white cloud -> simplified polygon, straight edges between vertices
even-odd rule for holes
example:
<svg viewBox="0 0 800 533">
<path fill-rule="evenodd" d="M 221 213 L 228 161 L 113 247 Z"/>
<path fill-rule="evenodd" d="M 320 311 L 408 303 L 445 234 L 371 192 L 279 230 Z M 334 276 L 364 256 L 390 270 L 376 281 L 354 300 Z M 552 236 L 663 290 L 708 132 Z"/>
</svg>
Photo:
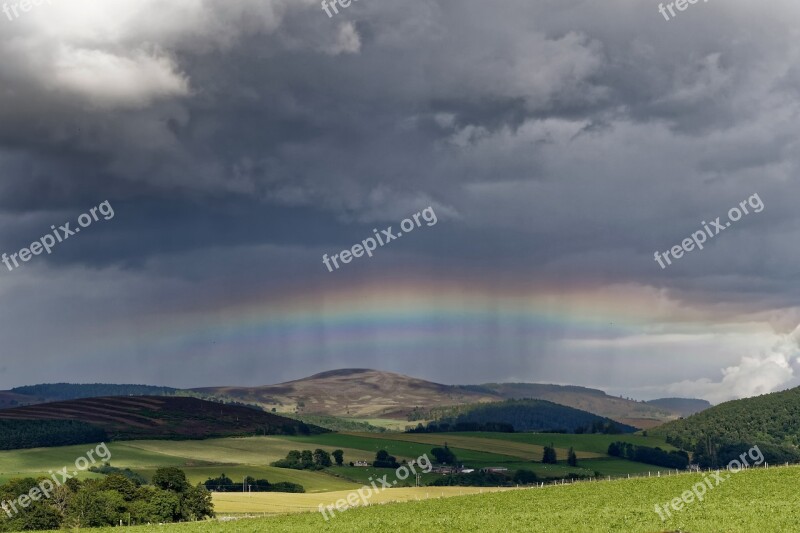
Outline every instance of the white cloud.
<svg viewBox="0 0 800 533">
<path fill-rule="evenodd" d="M 739 364 L 722 369 L 722 380 L 716 381 L 706 378 L 695 380 L 687 380 L 667 386 L 668 391 L 677 396 L 705 398 L 713 403 L 718 403 L 734 399 L 754 396 L 774 392 L 792 381 L 795 375 L 794 368 L 799 363 L 800 351 L 800 325 L 793 332 L 780 338 L 769 352 L 754 356 L 743 356 Z"/>
</svg>

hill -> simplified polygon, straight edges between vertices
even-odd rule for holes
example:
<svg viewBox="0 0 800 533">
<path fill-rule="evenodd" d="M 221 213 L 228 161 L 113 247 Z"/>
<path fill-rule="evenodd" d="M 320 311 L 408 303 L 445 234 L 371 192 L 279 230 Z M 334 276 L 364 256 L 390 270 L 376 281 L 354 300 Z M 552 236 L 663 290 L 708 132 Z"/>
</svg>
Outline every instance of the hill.
<svg viewBox="0 0 800 533">
<path fill-rule="evenodd" d="M 545 400 L 591 413 L 640 428 L 648 428 L 682 416 L 679 412 L 641 402 L 609 396 L 603 391 L 584 387 L 521 383 L 491 383 L 480 385 L 445 385 L 394 373 L 367 369 L 342 369 L 317 374 L 310 377 L 275 385 L 256 387 L 212 387 L 192 390 L 208 397 L 231 398 L 241 402 L 256 404 L 277 412 L 368 419 L 374 417 L 414 421 L 420 419 L 419 412 L 435 408 L 467 404 L 494 402 L 510 399 L 536 399 Z"/>
<path fill-rule="evenodd" d="M 431 382 L 399 374 L 366 369 L 346 369 L 320 373 L 306 378 L 279 384 L 256 387 L 218 387 L 194 389 L 198 393 L 233 398 L 242 402 L 258 404 L 268 409 L 274 409 L 278 412 L 295 412 L 306 414 L 361 418 L 378 417 L 404 419 L 418 406 L 432 407 L 502 400 L 497 395 L 465 390 L 459 387 Z"/>
<path fill-rule="evenodd" d="M 15 421 L 20 426 L 32 420 L 62 421 L 67 420 L 79 421 L 105 431 L 111 440 L 199 438 L 254 435 L 289 435 L 321 433 L 326 430 L 302 422 L 246 407 L 225 405 L 189 397 L 134 396 L 130 397 L 104 397 L 72 400 L 0 410 L 0 421 L 4 421 L 4 428 Z"/>
<path fill-rule="evenodd" d="M 590 413 L 544 400 L 509 400 L 498 402 L 462 406 L 432 410 L 431 415 L 438 421 L 429 425 L 430 429 L 441 431 L 481 431 L 491 427 L 502 431 L 501 425 L 505 425 L 517 432 L 540 432 L 591 433 L 593 428 L 600 432 L 606 431 L 623 432 L 633 432 L 637 428 L 617 423 L 609 419 Z"/>
<path fill-rule="evenodd" d="M 674 412 L 679 414 L 683 417 L 687 417 L 705 410 L 713 406 L 711 403 L 705 400 L 699 399 L 675 398 L 662 398 L 645 402 L 658 408 Z"/>
<path fill-rule="evenodd" d="M 782 462 L 800 459 L 797 449 L 800 444 L 800 387 L 793 389 L 724 403 L 682 420 L 673 421 L 653 429 L 648 433 L 664 438 L 673 445 L 695 452 L 697 463 L 705 461 L 711 464 L 725 460 L 721 456 L 719 461 L 714 460 L 718 456 L 729 455 L 737 449 L 757 445 L 761 447 L 770 462 Z"/>
<path fill-rule="evenodd" d="M 353 427 L 349 419 L 385 427 L 403 427 L 408 420 L 418 420 L 420 410 L 460 405 L 502 401 L 509 399 L 539 399 L 585 411 L 626 424 L 646 429 L 705 408 L 709 404 L 701 400 L 669 399 L 641 402 L 610 396 L 600 390 L 583 387 L 525 383 L 489 383 L 481 385 L 446 385 L 399 374 L 366 369 L 342 369 L 317 374 L 303 379 L 272 385 L 253 387 L 209 387 L 190 390 L 142 385 L 86 384 L 46 384 L 18 387 L 9 391 L 0 391 L 0 409 L 82 398 L 121 396 L 190 396 L 225 404 L 256 405 L 268 410 L 338 430 L 367 430 L 369 426 Z"/>
<path fill-rule="evenodd" d="M 566 386 L 546 384 L 516 383 L 489 383 L 475 386 L 463 386 L 463 388 L 474 391 L 481 391 L 499 396 L 503 399 L 522 399 L 527 398 L 545 400 L 591 413 L 644 429 L 656 426 L 663 422 L 676 419 L 681 415 L 669 409 L 642 402 L 611 396 L 600 390 L 577 386 Z"/>
<path fill-rule="evenodd" d="M 179 394 L 188 394 L 176 388 L 145 385 L 123 384 L 105 384 L 99 383 L 87 384 L 55 383 L 53 384 L 41 384 L 17 387 L 6 391 L 0 391 L 0 409 L 83 398 L 119 396 L 169 396 Z"/>
</svg>

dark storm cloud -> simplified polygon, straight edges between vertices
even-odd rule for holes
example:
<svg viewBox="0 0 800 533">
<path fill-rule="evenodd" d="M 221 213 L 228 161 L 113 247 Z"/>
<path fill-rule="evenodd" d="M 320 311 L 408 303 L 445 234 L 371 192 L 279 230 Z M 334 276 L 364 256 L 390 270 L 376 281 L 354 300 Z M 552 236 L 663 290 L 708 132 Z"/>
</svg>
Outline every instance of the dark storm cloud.
<svg viewBox="0 0 800 533">
<path fill-rule="evenodd" d="M 164 278 L 202 285 L 211 293 L 245 293 L 264 267 L 289 284 L 319 276 L 319 252 L 347 248 L 363 234 L 432 204 L 442 220 L 436 232 L 406 244 L 420 261 L 466 275 L 491 271 L 495 276 L 639 284 L 664 290 L 686 304 L 726 303 L 738 313 L 776 313 L 769 321 L 790 332 L 799 295 L 792 278 L 800 256 L 789 244 L 797 238 L 798 110 L 798 48 L 792 26 L 799 9 L 787 0 L 764 6 L 742 1 L 703 4 L 667 23 L 650 4 L 561 0 L 484 2 L 419 0 L 400 4 L 365 0 L 329 20 L 316 1 L 275 1 L 227 4 L 181 1 L 166 7 L 153 2 L 121 2 L 112 10 L 95 1 L 38 11 L 5 26 L 0 38 L 2 99 L 0 110 L 0 248 L 11 252 L 107 198 L 118 215 L 37 264 L 25 276 L 47 275 L 45 269 L 68 268 L 78 277 L 101 270 L 120 281 L 113 294 L 136 310 L 158 306 L 133 294 L 158 294 Z M 766 211 L 746 219 L 703 251 L 662 272 L 652 258 L 757 191 L 765 201 Z M 222 281 L 231 255 L 271 247 L 275 260 L 241 265 L 235 280 Z M 182 286 L 171 293 L 174 308 L 191 308 L 193 290 Z M 51 287 L 54 306 L 69 306 L 68 290 Z M 280 260 L 281 249 L 308 256 L 308 263 Z M 6 291 L 19 295 L 22 278 L 5 277 Z M 522 374 L 526 366 L 510 362 L 498 377 Z M 2 328 L 15 330 L 19 319 L 9 315 Z M 42 341 L 27 353 L 49 353 Z"/>
</svg>

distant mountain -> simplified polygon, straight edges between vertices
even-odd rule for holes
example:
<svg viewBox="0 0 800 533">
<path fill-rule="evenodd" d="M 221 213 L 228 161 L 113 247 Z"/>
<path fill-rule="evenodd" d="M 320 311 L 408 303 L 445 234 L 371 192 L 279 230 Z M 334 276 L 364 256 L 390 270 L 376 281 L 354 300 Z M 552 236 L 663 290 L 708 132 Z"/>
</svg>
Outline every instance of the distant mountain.
<svg viewBox="0 0 800 533">
<path fill-rule="evenodd" d="M 646 403 L 662 409 L 678 413 L 683 417 L 686 417 L 703 411 L 713 406 L 710 402 L 700 399 L 676 398 L 663 398 L 647 401 Z"/>
<path fill-rule="evenodd" d="M 274 408 L 278 412 L 296 412 L 304 414 L 323 415 L 356 418 L 385 418 L 404 419 L 418 406 L 434 407 L 495 401 L 503 399 L 494 394 L 469 391 L 459 387 L 435 383 L 399 374 L 366 369 L 345 369 L 320 373 L 306 378 L 279 384 L 256 387 L 218 387 L 194 389 L 198 393 L 233 398 L 243 402 L 258 404 L 270 410 Z"/>
<path fill-rule="evenodd" d="M 116 384 L 82 384 L 57 383 L 53 384 L 43 384 L 17 387 L 10 390 L 0 392 L 0 401 L 7 406 L 14 406 L 76 399 L 97 397 L 145 395 L 158 396 L 174 395 L 180 391 L 179 389 L 146 385 Z M 7 393 L 6 399 L 10 398 L 17 403 L 3 402 L 3 393 Z"/>
<path fill-rule="evenodd" d="M 504 399 L 521 399 L 528 398 L 545 400 L 605 417 L 643 429 L 656 426 L 666 421 L 673 420 L 681 416 L 679 412 L 648 403 L 610 396 L 600 390 L 576 386 L 566 386 L 546 384 L 516 383 L 488 383 L 483 385 L 463 386 L 466 390 L 481 391 L 486 394 L 495 394 Z"/>
<path fill-rule="evenodd" d="M 399 423 L 380 422 L 382 426 L 405 427 L 405 422 L 420 420 L 420 412 L 441 407 L 502 401 L 509 399 L 540 399 L 591 413 L 644 429 L 681 417 L 701 407 L 701 400 L 660 400 L 645 403 L 611 396 L 600 390 L 582 387 L 524 383 L 489 383 L 481 385 L 445 385 L 395 373 L 366 369 L 343 369 L 320 373 L 306 378 L 279 384 L 251 387 L 209 387 L 190 390 L 142 385 L 123 385 L 101 384 L 80 385 L 63 383 L 28 386 L 0 392 L 0 409 L 57 401 L 104 396 L 192 396 L 216 402 L 256 405 L 269 411 L 311 421 L 324 420 L 329 428 L 349 427 L 349 423 L 330 418 L 354 419 L 391 419 Z"/>
<path fill-rule="evenodd" d="M 21 426 L 32 420 L 45 421 L 78 421 L 102 430 L 113 440 L 195 438 L 280 434 L 290 435 L 320 433 L 327 430 L 298 421 L 247 407 L 225 405 L 189 397 L 132 396 L 128 397 L 107 397 L 79 399 L 0 410 L 0 419 L 4 431 L 10 431 L 15 420 Z"/>
</svg>

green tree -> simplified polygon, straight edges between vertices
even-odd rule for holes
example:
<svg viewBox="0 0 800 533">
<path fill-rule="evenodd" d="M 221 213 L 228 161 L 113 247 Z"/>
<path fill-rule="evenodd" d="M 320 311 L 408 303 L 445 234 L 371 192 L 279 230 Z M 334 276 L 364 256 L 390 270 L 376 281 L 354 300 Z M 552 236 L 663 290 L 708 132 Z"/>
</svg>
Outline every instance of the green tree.
<svg viewBox="0 0 800 533">
<path fill-rule="evenodd" d="M 338 467 L 343 465 L 343 450 L 339 449 L 332 451 L 332 455 Z"/>
<path fill-rule="evenodd" d="M 530 484 L 538 482 L 538 477 L 535 472 L 529 470 L 521 469 L 516 471 L 516 472 L 512 479 L 515 483 L 522 484 Z"/>
<path fill-rule="evenodd" d="M 111 490 L 118 493 L 127 501 L 131 501 L 136 497 L 137 491 L 137 487 L 135 483 L 123 475 L 118 473 L 109 475 L 104 479 L 103 479 L 100 485 L 101 490 Z"/>
<path fill-rule="evenodd" d="M 61 525 L 62 517 L 56 509 L 42 502 L 35 502 L 21 513 L 18 521 L 18 525 L 15 529 L 26 531 L 31 530 L 42 530 L 59 529 Z"/>
<path fill-rule="evenodd" d="M 313 456 L 314 464 L 320 467 L 329 467 L 332 465 L 331 458 L 329 453 L 319 448 L 314 451 Z"/>
<path fill-rule="evenodd" d="M 163 490 L 167 490 L 178 493 L 184 493 L 190 486 L 184 472 L 176 467 L 164 467 L 156 470 L 151 481 L 151 484 Z"/>
<path fill-rule="evenodd" d="M 392 456 L 385 450 L 379 450 L 376 454 L 376 458 L 373 463 L 373 467 L 380 468 L 395 468 L 399 467 L 399 463 L 397 462 L 396 457 Z"/>
<path fill-rule="evenodd" d="M 213 502 L 211 493 L 203 486 L 199 484 L 195 487 L 191 487 L 185 492 L 182 504 L 182 510 L 183 518 L 187 520 L 202 520 L 206 518 L 213 518 L 215 515 Z"/>
<path fill-rule="evenodd" d="M 116 492 L 99 490 L 96 484 L 85 484 L 76 494 L 68 511 L 69 525 L 81 528 L 116 525 L 122 517 L 122 512 L 126 507 L 123 497 Z"/>
<path fill-rule="evenodd" d="M 557 458 L 556 451 L 552 444 L 549 446 L 545 446 L 543 453 L 542 463 L 547 464 L 557 464 Z"/>
<path fill-rule="evenodd" d="M 577 466 L 577 457 L 574 451 L 573 447 L 569 447 L 567 462 L 569 466 Z"/>
<path fill-rule="evenodd" d="M 313 453 L 309 450 L 303 450 L 301 454 L 300 464 L 301 468 L 306 469 L 312 467 L 314 464 Z"/>
<path fill-rule="evenodd" d="M 160 522 L 172 522 L 181 519 L 180 504 L 180 498 L 177 494 L 170 491 L 160 490 L 154 490 L 151 494 L 149 501 L 151 505 L 149 510 L 152 514 L 152 518 L 147 521 Z"/>
<path fill-rule="evenodd" d="M 431 453 L 435 459 L 439 463 L 453 465 L 457 463 L 457 458 L 453 452 L 449 448 L 446 443 L 444 448 L 438 447 L 431 449 Z"/>
</svg>

